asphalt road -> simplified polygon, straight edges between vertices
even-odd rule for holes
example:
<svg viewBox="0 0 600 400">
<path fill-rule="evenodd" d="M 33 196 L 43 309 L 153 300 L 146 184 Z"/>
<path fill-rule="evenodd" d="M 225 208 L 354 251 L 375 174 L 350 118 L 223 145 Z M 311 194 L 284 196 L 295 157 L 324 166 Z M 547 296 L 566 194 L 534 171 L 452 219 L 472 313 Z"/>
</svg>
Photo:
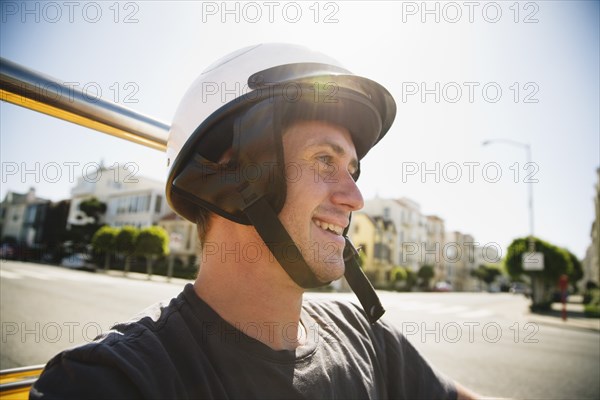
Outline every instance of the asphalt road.
<svg viewBox="0 0 600 400">
<path fill-rule="evenodd" d="M 438 370 L 484 395 L 528 399 L 600 399 L 600 333 L 593 331 L 539 325 L 529 321 L 526 299 L 519 295 L 476 293 L 401 293 L 381 292 L 380 296 L 387 310 L 385 318 L 400 328 L 408 339 Z M 44 363 L 60 350 L 91 340 L 102 330 L 107 330 L 114 322 L 126 320 L 152 303 L 178 295 L 185 282 L 180 280 L 167 284 L 160 276 L 151 281 L 68 270 L 52 266 L 0 261 L 0 318 L 1 324 L 0 369 Z M 352 293 L 308 293 L 312 296 L 355 300 Z"/>
</svg>

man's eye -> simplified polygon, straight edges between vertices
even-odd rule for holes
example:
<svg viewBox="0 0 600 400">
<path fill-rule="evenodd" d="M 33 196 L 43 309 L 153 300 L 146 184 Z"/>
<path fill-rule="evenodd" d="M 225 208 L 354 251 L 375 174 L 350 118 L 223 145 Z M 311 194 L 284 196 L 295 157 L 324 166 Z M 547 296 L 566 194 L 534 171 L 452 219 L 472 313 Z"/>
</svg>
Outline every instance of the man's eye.
<svg viewBox="0 0 600 400">
<path fill-rule="evenodd" d="M 321 156 L 317 156 L 317 160 L 327 165 L 332 164 L 334 158 L 328 155 L 319 155 Z"/>
</svg>

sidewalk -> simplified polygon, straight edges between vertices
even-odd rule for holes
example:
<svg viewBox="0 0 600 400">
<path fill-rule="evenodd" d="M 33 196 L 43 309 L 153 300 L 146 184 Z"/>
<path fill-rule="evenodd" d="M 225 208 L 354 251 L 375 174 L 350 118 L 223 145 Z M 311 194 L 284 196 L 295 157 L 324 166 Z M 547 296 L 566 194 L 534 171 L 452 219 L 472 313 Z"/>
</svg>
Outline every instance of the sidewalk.
<svg viewBox="0 0 600 400">
<path fill-rule="evenodd" d="M 586 318 L 584 315 L 584 306 L 581 302 L 581 296 L 570 296 L 569 300 L 566 304 L 567 317 L 566 321 L 563 321 L 562 316 L 562 303 L 552 303 L 552 310 L 545 312 L 540 312 L 536 313 L 530 312 L 525 317 L 531 322 L 532 322 L 544 325 L 548 325 L 565 328 L 590 330 L 600 332 L 600 318 Z"/>
</svg>

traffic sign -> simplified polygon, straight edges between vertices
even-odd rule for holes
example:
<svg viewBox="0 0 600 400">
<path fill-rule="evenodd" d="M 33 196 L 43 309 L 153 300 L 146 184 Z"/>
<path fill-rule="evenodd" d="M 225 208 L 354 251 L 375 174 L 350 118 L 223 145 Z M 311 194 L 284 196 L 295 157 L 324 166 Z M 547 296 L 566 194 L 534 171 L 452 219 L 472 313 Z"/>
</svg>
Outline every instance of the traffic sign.
<svg viewBox="0 0 600 400">
<path fill-rule="evenodd" d="M 543 253 L 537 252 L 525 252 L 522 256 L 522 263 L 524 271 L 540 271 L 544 270 L 544 260 Z"/>
</svg>

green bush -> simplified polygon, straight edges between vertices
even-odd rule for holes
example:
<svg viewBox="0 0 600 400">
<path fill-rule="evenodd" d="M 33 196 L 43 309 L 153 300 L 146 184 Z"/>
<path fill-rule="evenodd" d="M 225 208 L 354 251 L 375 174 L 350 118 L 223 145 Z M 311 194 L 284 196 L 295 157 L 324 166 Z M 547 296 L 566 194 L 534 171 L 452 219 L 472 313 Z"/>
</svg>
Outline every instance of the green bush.
<svg viewBox="0 0 600 400">
<path fill-rule="evenodd" d="M 600 318 L 600 289 L 597 288 L 590 290 L 590 294 L 591 298 L 590 302 L 584 306 L 584 315 L 587 317 Z"/>
</svg>

